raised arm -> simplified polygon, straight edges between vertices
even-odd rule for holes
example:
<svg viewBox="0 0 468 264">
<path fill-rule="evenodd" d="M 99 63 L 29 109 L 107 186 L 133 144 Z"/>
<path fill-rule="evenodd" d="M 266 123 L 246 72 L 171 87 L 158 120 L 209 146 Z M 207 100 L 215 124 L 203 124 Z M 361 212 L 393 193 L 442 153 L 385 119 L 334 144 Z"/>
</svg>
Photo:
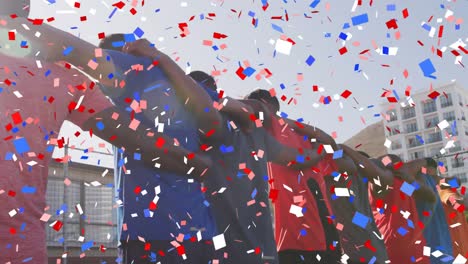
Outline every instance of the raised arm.
<svg viewBox="0 0 468 264">
<path fill-rule="evenodd" d="M 359 167 L 361 172 L 368 178 L 373 179 L 373 183 L 378 185 L 382 187 L 394 184 L 393 183 L 393 173 L 389 170 L 384 169 L 378 166 L 373 162 L 363 155 L 356 151 L 345 145 L 339 145 L 344 151 Z"/>
<path fill-rule="evenodd" d="M 111 107 L 98 113 L 88 120 L 81 128 L 92 131 L 92 133 L 108 141 L 112 144 L 118 147 L 124 147 L 126 151 L 141 153 L 142 161 L 149 166 L 177 173 L 201 181 L 204 173 L 211 165 L 211 160 L 200 154 L 194 154 L 187 150 L 179 146 L 175 146 L 172 138 L 168 137 L 163 134 L 153 131 L 142 123 L 134 130 L 129 127 L 131 120 L 127 113 L 121 113 L 119 109 L 115 107 Z M 115 120 L 111 117 L 115 113 L 119 113 L 119 118 Z"/>
<path fill-rule="evenodd" d="M 124 52 L 138 56 L 142 56 L 151 58 L 158 62 L 158 66 L 165 72 L 172 84 L 180 101 L 196 116 L 199 128 L 205 132 L 213 130 L 215 131 L 221 129 L 222 123 L 221 117 L 218 111 L 213 106 L 213 101 L 204 89 L 199 85 L 178 66 L 170 57 L 156 49 L 150 42 L 145 39 L 141 39 L 134 42 L 127 43 L 123 50 Z"/>
<path fill-rule="evenodd" d="M 329 135 L 320 129 L 314 126 L 312 126 L 305 124 L 289 119 L 285 119 L 287 123 L 299 133 L 309 137 L 314 138 L 321 143 L 331 145 L 334 149 L 338 149 L 335 140 Z"/>
<path fill-rule="evenodd" d="M 101 57 L 96 57 L 96 46 L 93 45 L 70 34 L 46 24 L 39 25 L 33 25 L 29 20 L 22 18 L 5 18 L 6 24 L 0 26 L 8 30 L 15 30 L 28 41 L 29 49 L 31 49 L 31 56 L 38 54 L 38 57 L 51 62 L 62 61 L 66 61 L 79 68 L 92 77 L 105 85 L 113 86 L 114 80 L 108 77 L 115 72 L 114 64 L 106 59 L 106 55 L 104 52 Z M 40 36 L 35 35 L 39 32 Z"/>
</svg>

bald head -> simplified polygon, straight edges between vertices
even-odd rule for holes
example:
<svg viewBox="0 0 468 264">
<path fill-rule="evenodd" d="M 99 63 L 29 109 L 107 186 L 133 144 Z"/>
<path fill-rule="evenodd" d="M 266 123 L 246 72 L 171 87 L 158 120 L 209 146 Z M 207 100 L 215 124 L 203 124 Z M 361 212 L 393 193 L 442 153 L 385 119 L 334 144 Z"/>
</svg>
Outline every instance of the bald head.
<svg viewBox="0 0 468 264">
<path fill-rule="evenodd" d="M 0 15 L 3 16 L 9 16 L 15 13 L 18 17 L 22 17 L 26 18 L 29 16 L 29 12 L 30 0 L 0 0 Z"/>
</svg>

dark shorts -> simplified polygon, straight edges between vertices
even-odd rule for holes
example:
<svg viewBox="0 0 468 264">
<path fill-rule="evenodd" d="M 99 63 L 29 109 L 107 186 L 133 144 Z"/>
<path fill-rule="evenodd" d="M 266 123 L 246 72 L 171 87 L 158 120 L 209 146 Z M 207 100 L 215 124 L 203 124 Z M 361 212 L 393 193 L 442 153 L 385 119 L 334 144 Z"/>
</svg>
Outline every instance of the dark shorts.
<svg viewBox="0 0 468 264">
<path fill-rule="evenodd" d="M 197 242 L 185 241 L 181 244 L 186 256 L 185 260 L 181 254 L 181 248 L 177 249 L 173 247 L 169 241 L 153 241 L 155 240 L 145 243 L 138 241 L 133 241 L 123 242 L 119 249 L 119 253 L 122 264 L 152 264 L 160 262 L 162 264 L 173 264 L 185 263 L 190 264 L 209 263 L 216 259 L 219 260 L 219 263 L 223 263 L 222 258 L 222 250 L 215 251 L 211 240 L 204 240 Z"/>
<path fill-rule="evenodd" d="M 338 252 L 330 251 L 311 251 L 289 250 L 279 251 L 279 256 L 280 264 L 333 264 L 340 263 L 340 255 Z M 320 260 L 316 259 L 318 254 L 320 256 Z"/>
</svg>

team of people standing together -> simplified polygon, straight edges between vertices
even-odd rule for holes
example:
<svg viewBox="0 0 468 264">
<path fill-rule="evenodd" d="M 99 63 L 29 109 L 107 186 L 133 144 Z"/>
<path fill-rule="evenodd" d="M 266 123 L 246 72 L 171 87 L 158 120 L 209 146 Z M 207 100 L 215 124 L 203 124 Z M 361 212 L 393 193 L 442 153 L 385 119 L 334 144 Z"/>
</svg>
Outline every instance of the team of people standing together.
<svg viewBox="0 0 468 264">
<path fill-rule="evenodd" d="M 5 52 L 5 42 L 0 50 L 1 66 L 0 120 L 6 129 L 2 131 L 0 190 L 11 190 L 0 196 L 2 203 L 0 215 L 0 262 L 20 263 L 29 258 L 35 263 L 46 263 L 44 216 L 47 167 L 59 128 L 66 119 L 119 147 L 119 202 L 123 215 L 120 238 L 120 263 L 333 263 L 449 263 L 459 255 L 468 256 L 468 226 L 464 217 L 463 196 L 456 191 L 460 184 L 457 180 L 438 176 L 438 163 L 430 158 L 405 162 L 393 155 L 371 158 L 367 154 L 336 143 L 332 137 L 319 129 L 278 115 L 280 105 L 274 93 L 266 90 L 256 90 L 241 100 L 219 96 L 214 78 L 204 72 L 196 71 L 187 75 L 175 62 L 144 39 L 135 40 L 132 34 L 115 34 L 106 36 L 97 47 L 47 25 L 36 26 L 26 19 L 28 12 L 24 1 L 1 0 L 2 34 L 8 34 L 10 46 L 15 46 L 14 41 L 27 39 L 30 51 L 30 57 L 18 58 L 13 51 Z"/>
</svg>

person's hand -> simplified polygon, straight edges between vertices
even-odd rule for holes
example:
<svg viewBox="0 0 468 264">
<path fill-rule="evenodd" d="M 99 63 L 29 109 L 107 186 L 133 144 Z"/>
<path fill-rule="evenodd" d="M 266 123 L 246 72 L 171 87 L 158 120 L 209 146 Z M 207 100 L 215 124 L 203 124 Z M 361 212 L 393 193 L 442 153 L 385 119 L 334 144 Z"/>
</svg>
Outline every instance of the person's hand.
<svg viewBox="0 0 468 264">
<path fill-rule="evenodd" d="M 154 58 L 162 54 L 159 50 L 158 50 L 146 39 L 140 39 L 133 42 L 126 43 L 122 50 L 125 53 L 127 53 L 135 56 L 148 57 L 153 59 Z"/>
</svg>

